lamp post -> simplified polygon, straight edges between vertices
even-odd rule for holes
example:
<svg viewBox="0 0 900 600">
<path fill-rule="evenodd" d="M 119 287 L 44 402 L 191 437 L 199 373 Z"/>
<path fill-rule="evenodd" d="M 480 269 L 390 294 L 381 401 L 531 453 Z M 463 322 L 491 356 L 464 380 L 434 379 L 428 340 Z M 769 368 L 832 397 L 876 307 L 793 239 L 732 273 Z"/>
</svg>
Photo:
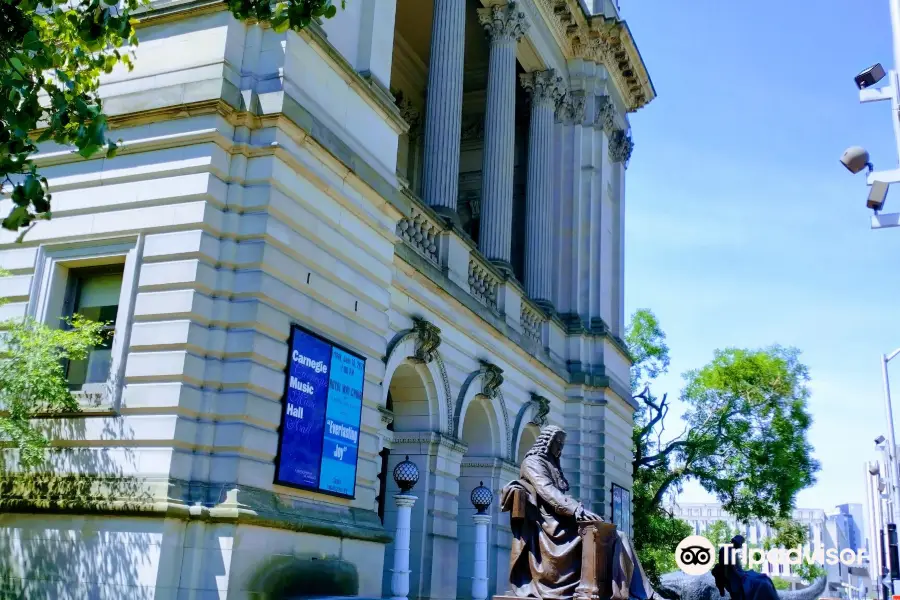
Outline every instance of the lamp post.
<svg viewBox="0 0 900 600">
<path fill-rule="evenodd" d="M 487 556 L 487 535 L 488 527 L 491 521 L 491 515 L 487 513 L 493 499 L 493 494 L 489 488 L 485 487 L 482 481 L 471 493 L 470 499 L 477 512 L 473 517 L 475 524 L 475 543 L 473 572 L 472 595 L 473 600 L 486 600 L 488 595 Z"/>
<path fill-rule="evenodd" d="M 868 463 L 869 482 L 868 487 L 871 491 L 871 515 L 875 537 L 872 541 L 874 546 L 872 550 L 875 566 L 874 583 L 879 591 L 877 598 L 884 600 L 890 600 L 889 592 L 883 580 L 885 576 L 885 563 L 883 527 L 882 516 L 883 516 L 881 494 L 879 489 L 881 480 L 880 475 L 880 466 L 878 461 Z"/>
<path fill-rule="evenodd" d="M 394 544 L 394 558 L 391 584 L 392 600 L 406 600 L 409 593 L 409 587 L 410 571 L 409 567 L 410 547 L 411 510 L 418 497 L 409 494 L 419 478 L 418 467 L 406 456 L 405 460 L 397 464 L 393 471 L 393 477 L 400 491 L 395 497 L 397 509 L 397 523 Z"/>
<path fill-rule="evenodd" d="M 896 523 L 900 516 L 900 468 L 898 468 L 897 445 L 895 434 L 888 368 L 888 363 L 900 354 L 900 347 L 890 353 L 882 355 L 881 359 L 884 393 L 885 415 L 887 422 L 888 440 L 886 456 L 885 475 L 889 500 L 888 518 L 890 523 Z"/>
</svg>

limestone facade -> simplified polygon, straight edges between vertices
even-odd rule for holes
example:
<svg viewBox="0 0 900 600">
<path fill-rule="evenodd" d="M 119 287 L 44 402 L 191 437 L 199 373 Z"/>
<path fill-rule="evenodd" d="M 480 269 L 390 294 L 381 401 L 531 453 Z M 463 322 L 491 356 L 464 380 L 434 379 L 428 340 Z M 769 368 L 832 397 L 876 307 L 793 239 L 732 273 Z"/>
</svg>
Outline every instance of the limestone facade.
<svg viewBox="0 0 900 600">
<path fill-rule="evenodd" d="M 95 356 L 107 379 L 81 386 L 82 413 L 43 421 L 55 442 L 45 474 L 8 476 L 0 507 L 0 543 L 9 561 L 7 581 L 33 598 L 263 598 L 274 581 L 285 588 L 318 578 L 317 594 L 389 595 L 396 487 L 389 473 L 407 454 L 420 468 L 411 528 L 411 598 L 470 598 L 474 533 L 470 492 L 482 481 L 495 492 L 518 474 L 518 463 L 542 424 L 561 425 L 570 433 L 563 462 L 574 493 L 597 513 L 610 516 L 613 484 L 630 491 L 632 401 L 624 328 L 623 246 L 625 172 L 632 148 L 627 116 L 656 95 L 627 26 L 612 1 L 526 0 L 510 5 L 484 0 L 353 0 L 332 20 L 295 34 L 235 20 L 220 0 L 158 1 L 141 17 L 136 67 L 103 78 L 104 107 L 123 146 L 116 159 L 79 160 L 69 149 L 44 145 L 38 159 L 53 188 L 53 215 L 16 244 L 13 233 L 0 232 L 0 266 L 13 273 L 0 284 L 0 319 L 29 316 L 51 325 L 91 300 L 116 318 L 113 345 Z M 299 324 L 367 358 L 355 498 L 340 498 L 273 485 L 291 324 Z M 494 503 L 489 538 L 489 593 L 504 592 L 511 531 Z"/>
</svg>

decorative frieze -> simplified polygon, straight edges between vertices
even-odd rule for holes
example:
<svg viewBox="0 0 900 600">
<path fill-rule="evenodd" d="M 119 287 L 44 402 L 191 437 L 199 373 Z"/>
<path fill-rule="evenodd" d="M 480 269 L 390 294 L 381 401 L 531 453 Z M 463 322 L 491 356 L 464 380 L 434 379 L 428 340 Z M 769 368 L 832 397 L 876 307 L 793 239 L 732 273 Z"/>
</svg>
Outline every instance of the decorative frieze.
<svg viewBox="0 0 900 600">
<path fill-rule="evenodd" d="M 499 280 L 486 266 L 482 265 L 475 259 L 470 259 L 469 266 L 468 282 L 470 288 L 470 292 L 473 296 L 491 309 L 496 309 L 497 305 L 497 292 L 499 284 Z"/>
<path fill-rule="evenodd" d="M 628 112 L 636 111 L 654 99 L 656 94 L 643 61 L 628 27 L 622 19 L 601 15 L 587 15 L 578 0 L 536 0 L 536 4 L 551 28 L 566 58 L 579 58 L 602 64 L 607 68 L 626 103 Z"/>
<path fill-rule="evenodd" d="M 421 210 L 414 206 L 409 217 L 402 218 L 397 225 L 397 233 L 408 245 L 425 258 L 436 265 L 439 265 L 437 237 L 441 229 L 436 222 L 429 217 Z"/>
<path fill-rule="evenodd" d="M 526 302 L 522 302 L 520 320 L 525 334 L 530 338 L 537 342 L 541 342 L 541 330 L 544 320 L 544 316 L 537 310 L 533 308 Z"/>
<path fill-rule="evenodd" d="M 610 160 L 615 163 L 624 163 L 626 167 L 633 150 L 633 143 L 631 135 L 622 130 L 617 130 L 610 136 L 609 143 L 609 152 Z"/>
<path fill-rule="evenodd" d="M 413 317 L 413 331 L 416 335 L 415 358 L 427 364 L 436 359 L 438 347 L 441 345 L 440 329 L 436 326 L 426 320 L 419 317 Z"/>
</svg>

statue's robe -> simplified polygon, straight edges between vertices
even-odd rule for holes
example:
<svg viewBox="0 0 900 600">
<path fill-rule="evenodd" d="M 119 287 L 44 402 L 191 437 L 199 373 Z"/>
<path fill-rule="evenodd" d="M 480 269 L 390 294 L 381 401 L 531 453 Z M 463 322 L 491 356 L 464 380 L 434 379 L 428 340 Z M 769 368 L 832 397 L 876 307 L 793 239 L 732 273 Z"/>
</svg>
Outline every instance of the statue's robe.
<svg viewBox="0 0 900 600">
<path fill-rule="evenodd" d="M 523 460 L 520 471 L 520 479 L 513 481 L 504 488 L 501 495 L 501 510 L 513 511 L 513 491 L 525 499 L 524 518 L 511 519 L 513 538 L 511 551 L 510 578 L 513 593 L 519 597 L 539 598 L 543 600 L 570 600 L 580 582 L 582 554 L 582 543 L 575 514 L 580 502 L 563 492 L 564 480 L 558 467 L 544 456 L 532 455 Z M 612 577 L 613 598 L 627 600 L 629 595 L 643 600 L 654 596 L 628 538 L 620 532 L 614 551 Z"/>
</svg>

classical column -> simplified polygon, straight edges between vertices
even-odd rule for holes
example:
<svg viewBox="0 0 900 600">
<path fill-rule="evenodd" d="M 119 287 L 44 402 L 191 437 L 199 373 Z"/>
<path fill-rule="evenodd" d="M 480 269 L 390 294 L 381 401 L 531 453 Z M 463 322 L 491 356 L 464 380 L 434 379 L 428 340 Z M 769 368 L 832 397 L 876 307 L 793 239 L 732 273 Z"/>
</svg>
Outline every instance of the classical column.
<svg viewBox="0 0 900 600">
<path fill-rule="evenodd" d="M 397 510 L 397 524 L 394 542 L 394 557 L 391 588 L 392 600 L 406 600 L 409 593 L 410 559 L 411 510 L 418 497 L 405 494 L 396 494 L 395 499 Z"/>
<path fill-rule="evenodd" d="M 530 135 L 528 145 L 528 157 L 526 199 L 525 285 L 528 296 L 548 311 L 552 310 L 553 282 L 552 249 L 553 239 L 552 180 L 553 136 L 555 108 L 564 91 L 562 78 L 551 68 L 550 70 L 522 74 L 520 78 L 521 84 L 531 96 Z"/>
<path fill-rule="evenodd" d="M 477 514 L 472 517 L 475 523 L 475 548 L 474 565 L 472 589 L 472 596 L 473 600 L 485 600 L 488 596 L 488 552 L 487 533 L 492 517 L 488 514 Z"/>
<path fill-rule="evenodd" d="M 486 257 L 510 273 L 514 155 L 515 133 L 515 85 L 516 45 L 528 28 L 524 13 L 518 10 L 513 3 L 478 9 L 479 20 L 490 37 L 489 72 L 486 101 L 482 177 L 482 199 L 479 247 Z"/>
<path fill-rule="evenodd" d="M 471 493 L 471 501 L 477 512 L 473 517 L 475 525 L 475 540 L 472 591 L 472 600 L 486 600 L 488 596 L 488 530 L 491 520 L 491 515 L 487 512 L 493 500 L 493 494 L 489 488 L 485 487 L 483 481 Z"/>
<path fill-rule="evenodd" d="M 466 3 L 459 0 L 434 0 L 433 22 L 426 101 L 423 196 L 427 204 L 458 222 L 457 203 L 459 170 L 465 25 L 465 11 Z"/>
</svg>

